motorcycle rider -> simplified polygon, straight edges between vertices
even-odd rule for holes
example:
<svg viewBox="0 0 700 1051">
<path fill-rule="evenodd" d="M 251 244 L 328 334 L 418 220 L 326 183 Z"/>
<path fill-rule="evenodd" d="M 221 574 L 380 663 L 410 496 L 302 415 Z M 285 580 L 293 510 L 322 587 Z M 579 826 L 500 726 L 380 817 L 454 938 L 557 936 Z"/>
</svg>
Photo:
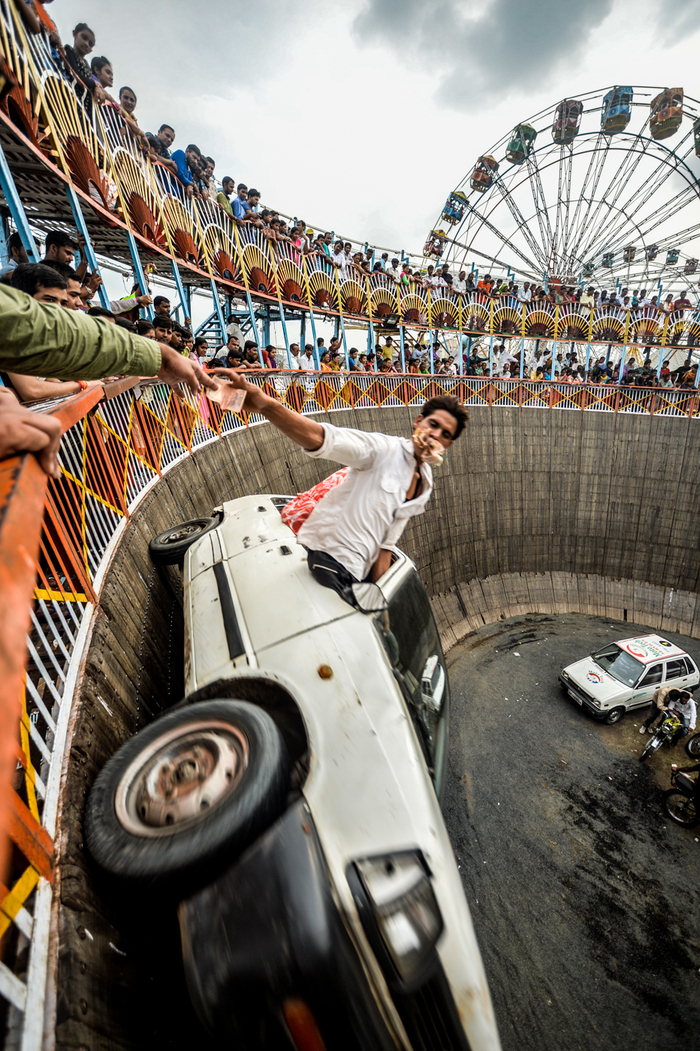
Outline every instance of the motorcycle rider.
<svg viewBox="0 0 700 1051">
<path fill-rule="evenodd" d="M 700 770 L 700 763 L 684 767 L 680 767 L 675 763 L 670 765 L 673 772 L 689 773 Z M 694 786 L 694 797 L 696 808 L 700 806 L 700 777 L 695 779 Z"/>
<path fill-rule="evenodd" d="M 640 725 L 639 733 L 643 734 L 649 730 L 657 719 L 663 718 L 663 714 L 669 710 L 677 713 L 682 723 L 680 730 L 675 733 L 670 743 L 674 746 L 679 738 L 686 735 L 690 729 L 695 729 L 697 714 L 696 704 L 689 692 L 670 688 L 660 688 L 654 694 L 652 700 L 652 714 Z"/>
</svg>

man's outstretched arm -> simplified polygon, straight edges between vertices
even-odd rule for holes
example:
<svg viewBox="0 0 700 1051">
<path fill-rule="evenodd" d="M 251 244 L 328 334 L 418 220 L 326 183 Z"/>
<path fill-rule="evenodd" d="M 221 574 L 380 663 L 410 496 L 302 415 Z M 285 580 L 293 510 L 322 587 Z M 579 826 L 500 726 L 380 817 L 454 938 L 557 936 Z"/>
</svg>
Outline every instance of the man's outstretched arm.
<svg viewBox="0 0 700 1051">
<path fill-rule="evenodd" d="M 227 368 L 216 368 L 211 370 L 212 374 L 225 375 L 235 388 L 245 391 L 246 396 L 245 407 L 247 411 L 260 413 L 285 435 L 307 451 L 317 451 L 324 442 L 324 429 L 320 424 L 289 409 L 276 400 L 268 396 L 257 386 L 248 382 L 242 374 Z"/>
</svg>

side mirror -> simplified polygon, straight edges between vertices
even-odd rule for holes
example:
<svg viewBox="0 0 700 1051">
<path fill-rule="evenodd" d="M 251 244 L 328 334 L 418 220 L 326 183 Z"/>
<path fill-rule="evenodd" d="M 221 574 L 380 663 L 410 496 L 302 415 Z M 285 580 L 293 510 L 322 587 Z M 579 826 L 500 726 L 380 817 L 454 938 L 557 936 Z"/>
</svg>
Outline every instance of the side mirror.
<svg viewBox="0 0 700 1051">
<path fill-rule="evenodd" d="M 352 585 L 352 591 L 356 606 L 358 610 L 364 613 L 375 613 L 382 612 L 387 609 L 387 603 L 381 590 L 375 583 L 360 582 Z"/>
</svg>

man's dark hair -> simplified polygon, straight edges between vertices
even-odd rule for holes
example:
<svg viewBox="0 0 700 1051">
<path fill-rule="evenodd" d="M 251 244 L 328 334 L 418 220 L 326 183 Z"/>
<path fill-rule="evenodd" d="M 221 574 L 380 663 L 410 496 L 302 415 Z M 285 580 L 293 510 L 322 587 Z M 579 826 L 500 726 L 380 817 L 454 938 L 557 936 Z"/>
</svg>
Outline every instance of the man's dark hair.
<svg viewBox="0 0 700 1051">
<path fill-rule="evenodd" d="M 80 281 L 74 268 L 69 265 L 58 260 L 46 260 L 40 265 L 50 268 L 67 280 L 65 281 L 72 280 Z"/>
<path fill-rule="evenodd" d="M 242 189 L 246 190 L 248 189 L 247 185 L 243 183 L 239 183 L 237 189 L 239 191 Z"/>
<path fill-rule="evenodd" d="M 116 325 L 125 329 L 134 335 L 137 331 L 137 326 L 134 324 L 126 318 L 120 315 L 115 315 L 115 323 Z"/>
<path fill-rule="evenodd" d="M 139 319 L 136 324 L 136 331 L 138 335 L 145 336 L 150 332 L 155 330 L 153 322 L 147 319 Z"/>
<path fill-rule="evenodd" d="M 224 176 L 222 180 L 222 186 L 226 183 L 230 183 L 234 185 L 235 188 L 235 181 L 232 177 L 228 176 Z"/>
<path fill-rule="evenodd" d="M 673 689 L 669 692 L 668 696 L 670 700 L 675 700 L 675 701 L 679 700 L 681 696 L 681 692 L 677 689 Z"/>
<path fill-rule="evenodd" d="M 13 287 L 32 296 L 41 288 L 52 288 L 67 289 L 66 279 L 52 269 L 42 263 L 19 264 L 13 271 L 11 283 Z"/>
<path fill-rule="evenodd" d="M 159 132 L 165 130 L 170 130 L 174 133 L 172 134 L 175 135 L 175 131 L 173 127 L 167 124 L 162 124 L 158 130 Z"/>
<path fill-rule="evenodd" d="M 47 251 L 50 246 L 61 247 L 67 246 L 76 249 L 76 243 L 70 235 L 62 231 L 50 231 L 47 235 L 45 243 L 45 251 Z"/>
<path fill-rule="evenodd" d="M 257 353 L 257 346 L 256 342 L 251 340 L 246 340 L 244 346 L 244 351 L 246 352 L 250 349 L 255 349 Z"/>
<path fill-rule="evenodd" d="M 15 249 L 19 250 L 23 247 L 23 243 L 20 234 L 17 232 L 13 232 L 10 236 L 8 240 L 8 249 Z"/>
<path fill-rule="evenodd" d="M 457 425 L 454 436 L 455 441 L 458 438 L 464 429 L 469 419 L 468 413 L 465 407 L 456 397 L 449 395 L 440 395 L 429 399 L 423 406 L 421 410 L 420 415 L 424 418 L 436 411 L 444 411 L 450 414 L 455 418 Z"/>
<path fill-rule="evenodd" d="M 153 327 L 169 331 L 172 331 L 173 327 L 173 323 L 171 319 L 163 315 L 156 315 L 153 320 Z"/>
<path fill-rule="evenodd" d="M 210 163 L 215 166 L 216 162 L 215 161 L 212 157 L 207 156 L 205 159 L 208 163 Z"/>
<path fill-rule="evenodd" d="M 255 196 L 260 197 L 260 191 L 256 189 L 252 188 L 248 190 L 248 196 L 250 197 Z"/>
<path fill-rule="evenodd" d="M 198 156 L 202 157 L 202 153 L 198 146 L 193 144 L 189 144 L 186 148 L 186 152 L 195 152 Z"/>
<path fill-rule="evenodd" d="M 97 74 L 104 66 L 108 65 L 112 65 L 111 61 L 105 56 L 97 56 L 92 59 L 91 64 L 91 69 L 93 73 Z"/>
<path fill-rule="evenodd" d="M 170 303 L 170 300 L 164 296 L 160 295 L 155 297 L 154 302 L 154 307 L 156 308 L 162 303 Z"/>
<path fill-rule="evenodd" d="M 87 311 L 88 315 L 93 317 L 114 318 L 116 319 L 113 312 L 100 306 L 94 306 Z"/>
<path fill-rule="evenodd" d="M 305 351 L 309 351 L 313 352 L 313 348 L 314 349 L 312 344 L 305 344 Z"/>
</svg>

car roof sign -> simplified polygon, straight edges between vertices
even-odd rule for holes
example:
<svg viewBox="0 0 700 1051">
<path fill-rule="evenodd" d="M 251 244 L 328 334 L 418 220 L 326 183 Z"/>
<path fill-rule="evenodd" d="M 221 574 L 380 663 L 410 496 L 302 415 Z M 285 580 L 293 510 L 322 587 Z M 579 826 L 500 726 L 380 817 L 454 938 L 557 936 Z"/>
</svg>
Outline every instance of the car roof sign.
<svg viewBox="0 0 700 1051">
<path fill-rule="evenodd" d="M 660 659 L 683 656 L 686 652 L 659 635 L 648 635 L 619 641 L 615 643 L 622 649 L 629 653 L 643 664 L 648 664 Z"/>
</svg>

